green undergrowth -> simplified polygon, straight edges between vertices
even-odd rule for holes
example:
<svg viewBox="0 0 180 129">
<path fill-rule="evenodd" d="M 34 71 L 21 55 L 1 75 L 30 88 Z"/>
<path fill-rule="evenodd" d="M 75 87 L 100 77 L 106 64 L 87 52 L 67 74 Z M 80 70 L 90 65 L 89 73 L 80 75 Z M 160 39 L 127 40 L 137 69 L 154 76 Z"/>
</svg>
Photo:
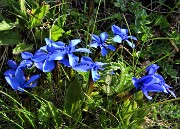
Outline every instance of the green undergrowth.
<svg viewBox="0 0 180 129">
<path fill-rule="evenodd" d="M 0 128 L 9 129 L 64 129 L 82 129 L 86 128 L 91 129 L 135 129 L 154 128 L 161 129 L 168 128 L 178 129 L 180 120 L 179 91 L 180 77 L 179 66 L 180 60 L 179 55 L 180 41 L 178 15 L 180 2 L 176 1 L 170 2 L 166 0 L 145 1 L 139 0 L 92 0 L 91 2 L 84 0 L 67 0 L 55 1 L 49 0 L 45 1 L 39 0 L 7 0 L 1 0 L 0 5 L 0 74 Z M 28 73 L 41 73 L 41 77 L 36 88 L 24 92 L 14 91 L 5 81 L 3 73 L 8 69 L 6 62 L 11 59 L 20 62 L 21 58 L 20 53 L 24 51 L 34 52 L 39 48 L 45 44 L 44 38 L 49 38 L 55 41 L 59 41 L 68 42 L 72 39 L 81 38 L 81 46 L 87 48 L 91 41 L 90 33 L 98 35 L 102 32 L 107 32 L 112 39 L 111 25 L 115 25 L 129 30 L 129 34 L 137 37 L 136 47 L 132 49 L 124 42 L 117 46 L 118 51 L 113 52 L 109 52 L 107 56 L 99 58 L 99 61 L 107 63 L 106 69 L 100 72 L 101 79 L 96 82 L 90 95 L 87 92 L 90 73 L 86 72 L 79 72 L 59 64 L 57 68 L 49 73 L 43 73 L 35 69 L 29 69 Z M 174 98 L 164 93 L 152 94 L 153 100 L 150 101 L 146 99 L 141 91 L 136 92 L 132 83 L 132 77 L 141 77 L 144 73 L 146 67 L 154 62 L 160 66 L 159 74 L 162 74 L 168 84 L 172 86 L 178 98 Z M 108 42 L 116 44 L 109 39 Z M 114 74 L 110 74 L 113 70 Z"/>
</svg>

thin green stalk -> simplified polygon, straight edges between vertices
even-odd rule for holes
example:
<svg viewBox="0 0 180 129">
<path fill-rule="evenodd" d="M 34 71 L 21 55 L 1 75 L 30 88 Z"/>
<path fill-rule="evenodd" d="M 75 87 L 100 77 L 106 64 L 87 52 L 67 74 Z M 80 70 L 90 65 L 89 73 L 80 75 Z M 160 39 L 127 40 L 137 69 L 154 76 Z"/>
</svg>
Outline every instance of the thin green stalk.
<svg viewBox="0 0 180 129">
<path fill-rule="evenodd" d="M 99 9 L 101 2 L 101 0 L 100 0 L 98 6 L 95 18 L 93 28 L 92 33 L 94 33 L 95 26 L 97 19 L 97 17 Z"/>
<path fill-rule="evenodd" d="M 129 31 L 130 37 L 132 35 L 130 30 L 129 25 L 126 18 L 124 14 L 123 15 L 124 19 L 126 24 Z M 132 55 L 133 59 L 132 62 L 133 60 L 132 66 L 133 64 L 133 68 L 132 72 L 135 73 L 135 56 L 133 55 L 133 57 Z M 133 47 L 133 53 L 134 55 L 135 50 Z M 131 41 L 132 43 L 132 38 Z"/>
</svg>

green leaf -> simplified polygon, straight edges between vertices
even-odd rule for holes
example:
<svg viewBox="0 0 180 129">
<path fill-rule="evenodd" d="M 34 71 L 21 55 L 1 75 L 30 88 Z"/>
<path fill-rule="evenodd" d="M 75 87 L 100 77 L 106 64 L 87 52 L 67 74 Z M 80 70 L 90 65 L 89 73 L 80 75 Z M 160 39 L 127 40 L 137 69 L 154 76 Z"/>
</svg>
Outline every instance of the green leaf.
<svg viewBox="0 0 180 129">
<path fill-rule="evenodd" d="M 11 30 L 8 30 L 4 31 L 0 31 L 0 45 L 14 45 L 20 43 L 21 40 L 20 39 L 19 34 L 15 31 Z"/>
<path fill-rule="evenodd" d="M 24 43 L 21 43 L 17 44 L 17 45 L 13 50 L 13 54 L 18 54 L 24 51 L 28 51 L 32 50 L 33 46 L 34 45 L 28 45 Z"/>
<path fill-rule="evenodd" d="M 173 40 L 176 44 L 180 44 L 180 34 L 176 31 L 172 31 L 171 38 L 173 38 Z"/>
<path fill-rule="evenodd" d="M 159 25 L 161 27 L 159 28 L 165 29 L 169 27 L 169 23 L 167 22 L 167 18 L 166 17 L 161 15 L 161 16 L 158 17 L 155 22 L 155 25 Z"/>
<path fill-rule="evenodd" d="M 146 41 L 148 38 L 148 34 L 144 34 L 141 39 L 142 41 Z"/>
<path fill-rule="evenodd" d="M 64 107 L 66 112 L 73 117 L 78 117 L 78 115 L 76 115 L 81 113 L 79 113 L 80 111 L 81 105 L 83 96 L 82 95 L 82 91 L 81 86 L 78 79 L 76 78 L 69 86 L 66 93 L 65 99 L 65 103 Z"/>
<path fill-rule="evenodd" d="M 42 104 L 39 110 L 38 111 L 38 118 L 40 122 L 41 125 L 43 125 L 43 127 L 49 127 L 53 125 L 55 126 L 53 127 L 52 128 L 56 127 L 54 128 L 60 128 L 62 123 L 62 118 L 60 113 L 57 107 L 55 107 L 52 103 L 48 102 L 46 103 L 48 104 Z"/>
<path fill-rule="evenodd" d="M 13 23 L 7 23 L 7 22 L 3 20 L 4 21 L 0 22 L 0 31 L 9 30 L 13 28 L 15 24 Z"/>
<path fill-rule="evenodd" d="M 56 25 L 54 25 L 51 31 L 51 38 L 53 41 L 57 41 L 62 35 L 65 31 L 61 28 Z"/>
<path fill-rule="evenodd" d="M 29 24 L 31 28 L 34 27 L 41 25 L 41 22 L 42 20 L 46 15 L 49 11 L 49 5 L 46 5 L 42 6 L 32 11 L 33 15 L 31 15 L 31 17 L 30 24 Z"/>
</svg>

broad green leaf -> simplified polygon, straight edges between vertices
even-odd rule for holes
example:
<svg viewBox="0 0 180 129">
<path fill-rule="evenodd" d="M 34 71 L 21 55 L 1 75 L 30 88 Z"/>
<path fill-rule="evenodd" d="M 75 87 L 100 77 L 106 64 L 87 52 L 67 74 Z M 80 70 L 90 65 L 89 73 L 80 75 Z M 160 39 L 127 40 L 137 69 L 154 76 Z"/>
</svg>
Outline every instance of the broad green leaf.
<svg viewBox="0 0 180 129">
<path fill-rule="evenodd" d="M 76 78 L 69 86 L 66 93 L 65 99 L 65 103 L 64 107 L 66 112 L 73 117 L 77 117 L 79 113 L 81 107 L 82 97 L 83 97 L 82 95 L 82 91 L 81 86 L 78 79 Z"/>
<path fill-rule="evenodd" d="M 45 5 L 43 6 L 42 6 L 34 10 L 32 10 L 32 13 L 34 14 L 31 15 L 30 24 L 29 24 L 31 28 L 34 27 L 41 25 L 41 22 L 42 20 L 46 15 L 49 11 L 49 5 Z"/>
<path fill-rule="evenodd" d="M 11 30 L 8 30 L 4 31 L 0 31 L 0 45 L 14 45 L 20 43 L 21 40 L 20 39 L 19 34 L 15 31 Z"/>
<path fill-rule="evenodd" d="M 28 45 L 24 43 L 21 43 L 17 44 L 17 45 L 13 50 L 13 54 L 18 54 L 24 51 L 28 51 L 32 50 L 33 46 L 34 45 Z"/>
<path fill-rule="evenodd" d="M 14 27 L 14 23 L 7 23 L 7 22 L 3 20 L 4 21 L 0 22 L 0 31 L 9 30 L 13 28 Z"/>
<path fill-rule="evenodd" d="M 55 24 L 51 30 L 51 39 L 55 41 L 57 41 L 62 35 L 65 31 L 61 28 L 56 25 Z"/>
</svg>

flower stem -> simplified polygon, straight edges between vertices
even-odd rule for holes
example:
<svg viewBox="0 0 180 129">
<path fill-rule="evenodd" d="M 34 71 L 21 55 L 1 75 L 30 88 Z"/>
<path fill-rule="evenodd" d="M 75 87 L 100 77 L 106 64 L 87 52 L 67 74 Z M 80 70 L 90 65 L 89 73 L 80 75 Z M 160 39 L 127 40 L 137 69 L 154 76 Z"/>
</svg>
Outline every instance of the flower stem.
<svg viewBox="0 0 180 129">
<path fill-rule="evenodd" d="M 91 71 L 90 73 L 88 83 L 87 95 L 90 96 L 92 92 L 94 87 L 94 83 L 91 75 Z"/>
</svg>

